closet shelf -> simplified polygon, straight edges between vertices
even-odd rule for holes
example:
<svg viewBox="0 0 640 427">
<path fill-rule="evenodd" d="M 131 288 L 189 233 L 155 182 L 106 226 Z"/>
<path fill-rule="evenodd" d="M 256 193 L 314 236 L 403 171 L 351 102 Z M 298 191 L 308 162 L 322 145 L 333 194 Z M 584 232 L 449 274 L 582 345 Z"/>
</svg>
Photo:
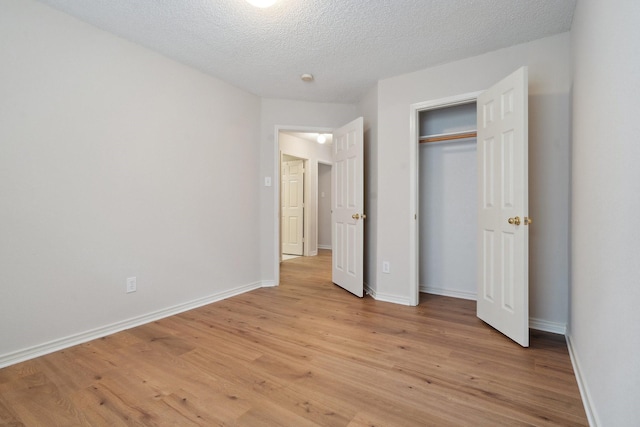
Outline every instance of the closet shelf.
<svg viewBox="0 0 640 427">
<path fill-rule="evenodd" d="M 443 141 L 463 139 L 472 138 L 477 138 L 477 131 L 473 130 L 468 130 L 470 131 L 454 132 L 439 134 L 420 136 L 418 141 L 421 143 L 438 142 Z"/>
</svg>

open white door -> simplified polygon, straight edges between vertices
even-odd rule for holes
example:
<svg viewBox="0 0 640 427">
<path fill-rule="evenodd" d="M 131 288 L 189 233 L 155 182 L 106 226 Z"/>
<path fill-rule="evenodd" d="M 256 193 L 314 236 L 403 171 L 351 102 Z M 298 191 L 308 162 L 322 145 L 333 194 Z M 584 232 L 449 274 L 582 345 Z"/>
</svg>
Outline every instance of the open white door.
<svg viewBox="0 0 640 427">
<path fill-rule="evenodd" d="M 523 67 L 488 90 L 479 95 L 477 102 L 478 126 L 478 222 L 478 283 L 477 316 L 524 347 L 529 347 L 528 274 L 528 225 L 530 221 L 528 214 L 528 87 L 527 68 Z"/>
<path fill-rule="evenodd" d="M 332 201 L 332 234 L 333 238 L 332 269 L 332 281 L 357 296 L 363 297 L 363 242 L 364 228 L 363 221 L 366 217 L 363 212 L 364 204 L 363 189 L 363 118 L 361 117 L 333 132 Z"/>
<path fill-rule="evenodd" d="M 282 205 L 282 221 L 281 225 L 282 235 L 282 252 L 286 254 L 297 255 L 303 255 L 303 238 L 304 208 L 303 199 L 304 193 L 303 189 L 304 175 L 303 160 L 291 160 L 282 163 L 281 195 Z"/>
</svg>

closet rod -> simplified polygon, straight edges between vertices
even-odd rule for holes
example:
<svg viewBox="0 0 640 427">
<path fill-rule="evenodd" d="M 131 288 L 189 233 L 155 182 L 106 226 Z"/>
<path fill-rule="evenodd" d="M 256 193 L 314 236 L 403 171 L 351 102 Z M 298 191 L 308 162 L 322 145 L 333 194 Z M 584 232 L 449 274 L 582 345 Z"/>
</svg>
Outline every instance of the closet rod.
<svg viewBox="0 0 640 427">
<path fill-rule="evenodd" d="M 466 132 L 461 132 L 442 134 L 426 136 L 419 137 L 419 143 L 424 143 L 444 141 L 461 139 L 472 138 L 477 138 L 477 131 L 464 131 Z"/>
</svg>

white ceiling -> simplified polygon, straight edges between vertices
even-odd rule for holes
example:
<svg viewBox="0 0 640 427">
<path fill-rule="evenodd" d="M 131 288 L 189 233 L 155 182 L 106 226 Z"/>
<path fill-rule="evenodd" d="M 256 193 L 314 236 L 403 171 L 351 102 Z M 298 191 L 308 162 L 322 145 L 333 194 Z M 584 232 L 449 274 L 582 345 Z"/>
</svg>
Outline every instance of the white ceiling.
<svg viewBox="0 0 640 427">
<path fill-rule="evenodd" d="M 325 102 L 355 102 L 378 80 L 570 30 L 576 0 L 280 0 L 270 9 L 258 9 L 241 0 L 39 0 L 91 24 L 201 70 L 259 96 Z M 312 73 L 316 79 L 310 83 L 301 82 L 301 73 Z"/>
</svg>

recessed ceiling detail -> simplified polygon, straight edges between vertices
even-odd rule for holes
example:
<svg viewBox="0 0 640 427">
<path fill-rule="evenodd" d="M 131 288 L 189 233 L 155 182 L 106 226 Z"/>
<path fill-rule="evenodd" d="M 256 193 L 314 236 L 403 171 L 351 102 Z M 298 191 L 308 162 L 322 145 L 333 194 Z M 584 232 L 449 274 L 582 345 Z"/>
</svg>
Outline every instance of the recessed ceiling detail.
<svg viewBox="0 0 640 427">
<path fill-rule="evenodd" d="M 368 2 L 311 0 L 281 0 L 269 9 L 253 8 L 244 0 L 192 0 L 170 1 L 144 0 L 38 0 L 93 25 L 151 49 L 260 96 L 321 102 L 355 103 L 378 80 L 418 70 L 563 32 L 570 30 L 576 0 L 541 0 L 529 1 L 495 0 L 374 0 Z M 296 71 L 302 69 L 313 70 L 323 81 L 315 80 L 314 85 L 302 85 Z"/>
</svg>

